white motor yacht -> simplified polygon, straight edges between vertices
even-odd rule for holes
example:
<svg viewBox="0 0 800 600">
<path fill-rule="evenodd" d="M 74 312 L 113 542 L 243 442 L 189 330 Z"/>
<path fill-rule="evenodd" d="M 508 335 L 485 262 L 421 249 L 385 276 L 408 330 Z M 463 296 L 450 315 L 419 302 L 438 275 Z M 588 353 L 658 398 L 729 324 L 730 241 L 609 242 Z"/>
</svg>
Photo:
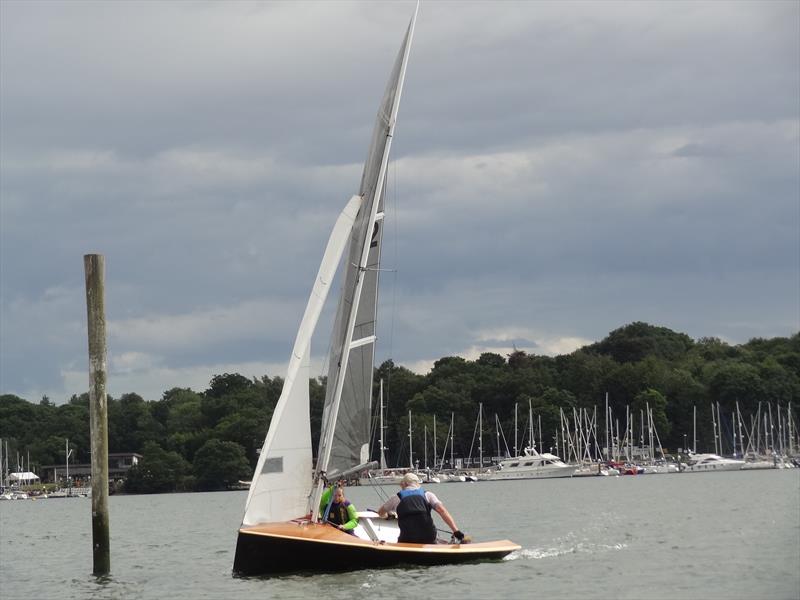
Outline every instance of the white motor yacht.
<svg viewBox="0 0 800 600">
<path fill-rule="evenodd" d="M 578 465 L 567 465 L 557 456 L 550 453 L 539 453 L 531 448 L 526 448 L 522 456 L 502 460 L 495 471 L 487 475 L 484 479 L 493 480 L 523 479 L 542 478 L 571 477 L 578 468 Z"/>
<path fill-rule="evenodd" d="M 692 454 L 684 468 L 684 472 L 730 471 L 735 470 L 741 470 L 746 461 L 735 459 L 725 458 L 715 454 Z"/>
</svg>

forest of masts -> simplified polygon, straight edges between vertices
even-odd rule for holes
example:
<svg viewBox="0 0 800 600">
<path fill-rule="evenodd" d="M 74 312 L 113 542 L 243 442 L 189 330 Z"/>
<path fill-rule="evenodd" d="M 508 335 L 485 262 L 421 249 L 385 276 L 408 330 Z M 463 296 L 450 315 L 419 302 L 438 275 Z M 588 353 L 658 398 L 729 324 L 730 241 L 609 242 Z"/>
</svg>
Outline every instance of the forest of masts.
<svg viewBox="0 0 800 600">
<path fill-rule="evenodd" d="M 526 426 L 519 435 L 519 403 L 514 404 L 514 444 L 509 446 L 498 415 L 494 415 L 494 454 L 486 457 L 484 450 L 483 404 L 480 403 L 468 456 L 460 459 L 454 456 L 454 413 L 450 419 L 450 424 L 441 456 L 437 449 L 436 416 L 433 416 L 433 432 L 429 437 L 428 425 L 424 426 L 422 456 L 416 455 L 413 446 L 412 414 L 408 412 L 408 463 L 397 468 L 444 470 L 458 468 L 478 468 L 490 466 L 505 458 L 521 455 L 523 451 L 556 453 L 567 463 L 595 463 L 604 461 L 650 463 L 665 459 L 668 455 L 661 443 L 651 408 L 648 404 L 636 414 L 626 405 L 623 430 L 620 418 L 615 418 L 606 394 L 604 429 L 600 435 L 597 409 L 573 408 L 570 415 L 560 408 L 560 427 L 552 432 L 552 446 L 543 441 L 541 414 L 535 419 L 529 402 Z M 743 418 L 737 401 L 734 412 L 726 415 L 720 410 L 719 403 L 711 403 L 714 454 L 743 458 L 780 456 L 796 457 L 800 451 L 800 436 L 792 412 L 791 404 L 784 408 L 759 402 L 757 412 Z M 697 409 L 693 408 L 693 431 L 689 440 L 684 433 L 684 443 L 674 455 L 697 454 Z M 383 414 L 381 409 L 379 430 L 380 469 L 387 469 Z M 432 439 L 432 454 L 428 454 L 428 439 Z M 711 448 L 700 449 L 711 453 Z"/>
</svg>

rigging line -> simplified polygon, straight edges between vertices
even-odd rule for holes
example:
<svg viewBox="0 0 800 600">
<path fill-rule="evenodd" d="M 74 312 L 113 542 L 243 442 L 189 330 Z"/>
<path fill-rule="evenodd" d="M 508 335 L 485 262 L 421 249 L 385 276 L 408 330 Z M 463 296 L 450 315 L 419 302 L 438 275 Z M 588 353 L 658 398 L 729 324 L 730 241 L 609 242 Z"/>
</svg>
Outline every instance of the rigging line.
<svg viewBox="0 0 800 600">
<path fill-rule="evenodd" d="M 477 434 L 479 421 L 477 419 L 475 425 L 473 435 L 468 456 L 468 460 L 470 464 L 471 466 L 472 464 L 472 451 L 474 446 L 475 438 Z"/>
<path fill-rule="evenodd" d="M 394 236 L 393 243 L 394 261 L 396 266 L 398 253 L 397 248 L 397 212 L 396 208 L 397 198 L 397 162 L 393 161 L 387 166 L 387 171 L 393 171 L 392 182 L 394 187 L 393 196 L 386 192 L 389 187 L 388 176 L 384 181 L 384 223 L 387 215 L 394 223 Z M 393 269 L 380 269 L 394 274 L 392 285 L 392 299 L 390 307 L 389 330 L 387 343 L 388 355 L 384 362 L 393 358 L 393 346 L 396 306 L 397 282 L 397 268 Z M 385 377 L 384 409 L 388 415 L 391 398 L 391 385 L 392 369 L 390 368 Z M 399 454 L 395 464 L 399 464 Z"/>
<path fill-rule="evenodd" d="M 372 475 L 368 473 L 367 480 L 370 487 L 375 491 L 382 503 L 389 499 L 389 495 L 384 489 L 382 484 L 375 481 Z"/>
<path fill-rule="evenodd" d="M 394 189 L 394 193 L 392 199 L 394 234 L 393 243 L 395 269 L 393 270 L 394 276 L 394 280 L 392 286 L 392 301 L 390 313 L 389 357 L 393 357 L 393 339 L 395 322 L 398 270 L 399 257 L 398 250 L 398 231 L 399 222 L 398 216 L 399 192 L 398 187 L 397 160 L 392 162 L 392 169 L 394 173 L 392 181 Z"/>
</svg>

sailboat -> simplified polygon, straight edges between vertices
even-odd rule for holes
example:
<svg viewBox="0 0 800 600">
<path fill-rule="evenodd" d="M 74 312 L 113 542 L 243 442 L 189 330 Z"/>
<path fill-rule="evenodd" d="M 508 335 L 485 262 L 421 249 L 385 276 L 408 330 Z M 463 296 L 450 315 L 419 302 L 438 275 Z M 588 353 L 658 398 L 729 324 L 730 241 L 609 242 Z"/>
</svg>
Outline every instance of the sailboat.
<svg viewBox="0 0 800 600">
<path fill-rule="evenodd" d="M 323 489 L 332 482 L 359 475 L 377 464 L 369 462 L 370 424 L 374 350 L 376 339 L 377 295 L 383 223 L 384 188 L 389 154 L 418 8 L 410 21 L 378 112 L 358 194 L 351 198 L 335 222 L 295 340 L 282 392 L 274 411 L 249 489 L 242 523 L 239 529 L 233 571 L 241 575 L 269 574 L 296 571 L 323 571 L 390 566 L 404 563 L 430 565 L 500 558 L 521 547 L 508 540 L 463 544 L 450 543 L 430 544 L 397 543 L 399 530 L 395 521 L 380 519 L 375 512 L 362 512 L 353 536 L 327 524 L 319 509 Z M 309 400 L 310 341 L 338 265 L 347 247 L 342 289 L 335 318 L 321 434 L 316 463 L 312 459 Z"/>
</svg>

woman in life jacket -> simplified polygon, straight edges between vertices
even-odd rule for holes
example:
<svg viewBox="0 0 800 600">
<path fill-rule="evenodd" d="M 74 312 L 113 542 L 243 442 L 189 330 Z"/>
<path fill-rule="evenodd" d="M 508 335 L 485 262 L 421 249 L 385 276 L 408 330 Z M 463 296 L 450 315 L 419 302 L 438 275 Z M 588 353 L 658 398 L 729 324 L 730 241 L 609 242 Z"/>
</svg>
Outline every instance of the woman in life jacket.
<svg viewBox="0 0 800 600">
<path fill-rule="evenodd" d="M 464 535 L 458 528 L 454 520 L 444 505 L 433 493 L 423 490 L 420 486 L 420 479 L 413 473 L 407 473 L 400 482 L 401 490 L 397 495 L 389 498 L 380 508 L 378 512 L 381 517 L 386 517 L 389 513 L 396 512 L 400 531 L 398 542 L 427 544 L 436 543 L 436 528 L 431 515 L 431 509 L 435 510 L 452 530 L 454 538 L 460 543 L 464 540 Z"/>
<path fill-rule="evenodd" d="M 353 504 L 345 499 L 344 490 L 342 486 L 338 485 L 336 486 L 331 486 L 323 492 L 320 504 L 320 513 L 324 515 L 326 521 L 341 530 L 354 535 L 353 531 L 358 524 L 358 519 L 357 511 Z"/>
</svg>

